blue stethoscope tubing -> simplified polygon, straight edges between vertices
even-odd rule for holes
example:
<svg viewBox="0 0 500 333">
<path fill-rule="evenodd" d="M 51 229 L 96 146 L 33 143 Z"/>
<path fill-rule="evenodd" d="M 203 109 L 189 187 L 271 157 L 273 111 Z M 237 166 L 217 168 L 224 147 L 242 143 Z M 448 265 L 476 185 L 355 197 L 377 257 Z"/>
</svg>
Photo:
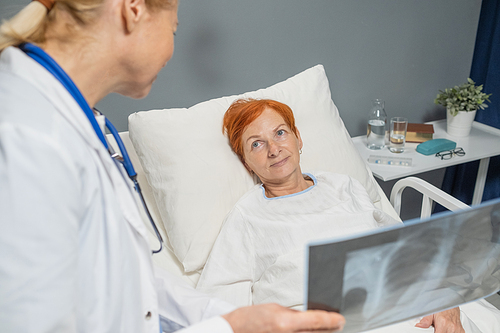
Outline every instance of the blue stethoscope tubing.
<svg viewBox="0 0 500 333">
<path fill-rule="evenodd" d="M 30 43 L 23 43 L 18 47 L 51 73 L 68 91 L 83 111 L 91 124 L 96 134 L 107 150 L 110 151 L 110 148 L 102 131 L 94 115 L 94 113 L 81 93 L 69 76 L 64 71 L 48 54 L 39 47 Z M 144 207 L 151 224 L 155 232 L 160 244 L 160 249 L 151 251 L 154 254 L 160 252 L 163 247 L 163 240 L 145 202 L 140 186 L 137 180 L 137 174 L 133 166 L 124 144 L 117 130 L 109 120 L 105 117 L 106 126 L 114 138 L 120 150 L 123 158 L 119 160 L 123 165 L 130 179 L 131 179 Z"/>
</svg>

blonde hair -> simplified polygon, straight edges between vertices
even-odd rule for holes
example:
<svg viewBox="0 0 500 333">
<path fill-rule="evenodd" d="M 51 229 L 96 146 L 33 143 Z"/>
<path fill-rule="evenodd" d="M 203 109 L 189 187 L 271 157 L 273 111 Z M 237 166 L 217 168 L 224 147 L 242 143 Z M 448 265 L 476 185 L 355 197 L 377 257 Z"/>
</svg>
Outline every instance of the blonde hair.
<svg viewBox="0 0 500 333">
<path fill-rule="evenodd" d="M 55 0 L 55 6 L 49 11 L 40 1 L 32 1 L 17 14 L 9 20 L 3 23 L 0 27 L 0 52 L 10 46 L 17 46 L 25 42 L 35 43 L 39 44 L 44 42 L 47 29 L 55 20 L 57 11 L 64 11 L 70 14 L 70 15 L 78 25 L 83 26 L 91 24 L 98 16 L 105 0 Z M 148 7 L 153 10 L 160 9 L 170 9 L 176 4 L 177 0 L 145 0 Z"/>
</svg>

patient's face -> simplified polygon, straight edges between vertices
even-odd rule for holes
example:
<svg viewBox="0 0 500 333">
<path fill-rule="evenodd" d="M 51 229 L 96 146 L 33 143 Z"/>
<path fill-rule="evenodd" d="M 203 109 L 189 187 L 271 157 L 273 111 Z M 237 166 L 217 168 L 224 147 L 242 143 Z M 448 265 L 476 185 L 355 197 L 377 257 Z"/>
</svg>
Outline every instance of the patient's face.
<svg viewBox="0 0 500 333">
<path fill-rule="evenodd" d="M 300 156 L 299 151 L 302 147 L 302 141 L 300 135 L 296 136 L 290 129 L 282 117 L 272 109 L 266 108 L 260 116 L 247 127 L 243 133 L 242 138 L 245 166 L 256 174 L 264 184 L 280 184 L 285 182 L 293 176 L 302 176 L 299 164 L 300 160 Z"/>
</svg>

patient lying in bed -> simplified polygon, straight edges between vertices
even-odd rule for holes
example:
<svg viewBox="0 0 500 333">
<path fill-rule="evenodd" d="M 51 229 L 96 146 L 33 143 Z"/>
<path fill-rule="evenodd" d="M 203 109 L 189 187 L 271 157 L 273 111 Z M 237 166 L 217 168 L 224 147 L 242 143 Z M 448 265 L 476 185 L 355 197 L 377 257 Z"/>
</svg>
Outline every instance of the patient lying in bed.
<svg viewBox="0 0 500 333">
<path fill-rule="evenodd" d="M 306 189 L 291 195 L 276 197 L 267 197 L 263 185 L 256 185 L 239 201 L 228 215 L 201 276 L 197 288 L 239 306 L 271 302 L 277 302 L 285 306 L 293 307 L 302 305 L 303 295 L 303 285 L 304 245 L 307 241 L 324 237 L 331 237 L 365 231 L 376 227 L 399 223 L 384 213 L 374 208 L 366 191 L 359 182 L 345 175 L 320 172 L 302 175 L 310 180 L 314 183 Z"/>
<path fill-rule="evenodd" d="M 261 179 L 263 185 L 257 185 L 242 197 L 228 215 L 198 282 L 197 289 L 230 302 L 238 306 L 274 302 L 291 307 L 301 307 L 303 300 L 303 284 L 304 246 L 310 240 L 352 234 L 383 226 L 400 223 L 374 207 L 364 187 L 356 180 L 345 175 L 322 172 L 302 173 L 299 163 L 303 143 L 294 122 L 293 113 L 287 105 L 271 100 L 239 100 L 232 104 L 224 118 L 224 129 L 228 136 L 231 146 L 247 169 Z"/>
</svg>

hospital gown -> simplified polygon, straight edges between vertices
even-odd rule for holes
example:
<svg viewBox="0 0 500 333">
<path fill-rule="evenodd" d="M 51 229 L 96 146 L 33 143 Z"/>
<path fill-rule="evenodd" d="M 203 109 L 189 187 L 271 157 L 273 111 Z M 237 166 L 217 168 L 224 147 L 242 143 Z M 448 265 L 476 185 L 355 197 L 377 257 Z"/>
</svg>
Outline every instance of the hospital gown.
<svg viewBox="0 0 500 333">
<path fill-rule="evenodd" d="M 205 266 L 196 289 L 225 300 L 238 306 L 273 302 L 293 308 L 301 308 L 304 297 L 304 257 L 305 245 L 309 241 L 355 234 L 375 228 L 399 223 L 383 212 L 375 208 L 363 186 L 356 180 L 344 175 L 322 172 L 308 174 L 313 180 L 315 184 L 304 191 L 291 195 L 274 198 L 266 198 L 262 185 L 256 185 L 240 199 L 228 215 Z M 500 332 L 500 311 L 484 300 L 460 306 L 461 321 L 466 333 L 489 333 Z M 421 319 L 417 318 L 393 325 L 369 331 L 373 333 L 419 333 L 434 332 L 434 328 L 422 329 L 414 326 Z"/>
<path fill-rule="evenodd" d="M 273 198 L 267 198 L 262 185 L 256 185 L 240 199 L 228 215 L 211 253 L 196 288 L 238 306 L 274 302 L 290 307 L 301 306 L 303 299 L 303 284 L 304 248 L 308 241 L 359 233 L 378 227 L 400 223 L 385 213 L 375 208 L 363 186 L 356 180 L 346 175 L 320 172 L 307 175 L 313 179 L 314 185 L 303 191 L 296 194 Z"/>
</svg>

